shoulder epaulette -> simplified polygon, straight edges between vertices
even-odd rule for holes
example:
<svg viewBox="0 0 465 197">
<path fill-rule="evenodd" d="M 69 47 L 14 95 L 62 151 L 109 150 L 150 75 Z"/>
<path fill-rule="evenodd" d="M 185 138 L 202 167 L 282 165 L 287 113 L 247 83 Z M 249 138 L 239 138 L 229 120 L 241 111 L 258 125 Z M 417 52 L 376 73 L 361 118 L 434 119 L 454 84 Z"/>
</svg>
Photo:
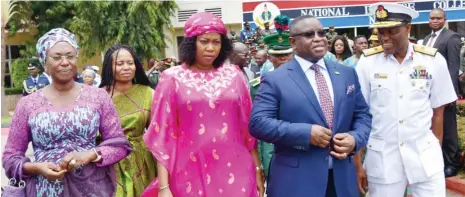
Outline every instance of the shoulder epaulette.
<svg viewBox="0 0 465 197">
<path fill-rule="evenodd" d="M 261 80 L 261 77 L 257 77 L 257 78 L 250 80 L 249 83 L 250 86 L 254 87 L 260 84 Z"/>
<path fill-rule="evenodd" d="M 437 52 L 437 49 L 429 47 L 423 45 L 415 44 L 413 47 L 415 52 L 417 52 L 431 56 L 435 56 Z"/>
<path fill-rule="evenodd" d="M 35 87 L 31 88 L 28 87 L 26 81 L 26 80 L 23 81 L 23 85 L 24 91 L 25 91 L 29 94 L 30 94 L 36 91 L 36 88 Z"/>
<path fill-rule="evenodd" d="M 368 57 L 369 56 L 383 52 L 385 50 L 381 47 L 383 46 L 378 46 L 376 47 L 363 50 L 363 52 L 364 56 Z"/>
</svg>

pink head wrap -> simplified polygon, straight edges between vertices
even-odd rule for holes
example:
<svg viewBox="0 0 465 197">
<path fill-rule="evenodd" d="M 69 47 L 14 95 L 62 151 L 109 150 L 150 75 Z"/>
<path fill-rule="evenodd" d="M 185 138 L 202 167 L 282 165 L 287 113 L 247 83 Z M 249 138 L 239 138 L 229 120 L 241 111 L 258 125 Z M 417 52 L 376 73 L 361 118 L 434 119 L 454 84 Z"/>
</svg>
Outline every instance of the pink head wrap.
<svg viewBox="0 0 465 197">
<path fill-rule="evenodd" d="M 219 17 L 211 13 L 207 12 L 200 12 L 191 16 L 187 21 L 184 26 L 185 32 L 184 37 L 189 38 L 208 33 L 217 33 L 225 35 L 227 34 L 227 31 L 223 22 Z"/>
</svg>

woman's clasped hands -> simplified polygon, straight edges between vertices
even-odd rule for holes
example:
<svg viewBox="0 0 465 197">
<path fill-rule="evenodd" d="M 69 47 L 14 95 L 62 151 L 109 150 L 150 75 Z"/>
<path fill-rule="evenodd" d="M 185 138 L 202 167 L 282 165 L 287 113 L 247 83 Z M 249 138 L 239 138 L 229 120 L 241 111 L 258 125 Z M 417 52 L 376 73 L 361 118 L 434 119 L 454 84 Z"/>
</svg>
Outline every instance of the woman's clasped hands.
<svg viewBox="0 0 465 197">
<path fill-rule="evenodd" d="M 43 176 L 51 181 L 59 182 L 64 179 L 65 174 L 83 166 L 86 165 L 97 158 L 97 155 L 92 151 L 86 151 L 84 152 L 70 152 L 63 158 L 59 164 L 51 163 L 53 162 L 48 162 L 36 163 L 37 173 Z"/>
</svg>

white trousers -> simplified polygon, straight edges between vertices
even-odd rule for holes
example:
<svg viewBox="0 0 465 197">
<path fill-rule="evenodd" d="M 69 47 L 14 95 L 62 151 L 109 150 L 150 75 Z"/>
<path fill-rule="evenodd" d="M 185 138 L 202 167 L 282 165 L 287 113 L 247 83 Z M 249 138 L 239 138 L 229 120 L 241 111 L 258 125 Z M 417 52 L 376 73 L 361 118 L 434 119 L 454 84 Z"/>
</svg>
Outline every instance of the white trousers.
<svg viewBox="0 0 465 197">
<path fill-rule="evenodd" d="M 412 192 L 412 197 L 446 197 L 446 192 L 445 179 L 444 172 L 441 172 L 431 177 L 429 181 L 410 184 L 410 188 Z M 383 184 L 368 182 L 368 192 L 371 197 L 403 197 L 405 192 L 406 186 L 408 185 L 408 181 L 406 178 L 403 181 L 390 184 Z"/>
</svg>

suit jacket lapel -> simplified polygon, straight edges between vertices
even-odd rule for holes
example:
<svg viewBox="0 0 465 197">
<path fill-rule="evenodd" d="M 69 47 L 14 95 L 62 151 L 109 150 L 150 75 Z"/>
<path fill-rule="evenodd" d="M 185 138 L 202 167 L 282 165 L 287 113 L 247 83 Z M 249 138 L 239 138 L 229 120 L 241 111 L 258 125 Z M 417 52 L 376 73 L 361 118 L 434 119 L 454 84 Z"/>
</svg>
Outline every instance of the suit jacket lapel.
<svg viewBox="0 0 465 197">
<path fill-rule="evenodd" d="M 338 121 L 340 120 L 339 116 L 341 115 L 340 110 L 342 102 L 342 98 L 344 95 L 346 89 L 344 81 L 343 73 L 341 73 L 337 70 L 335 65 L 333 62 L 325 60 L 325 62 L 329 75 L 331 79 L 333 89 L 334 101 L 333 105 L 334 107 L 333 126 L 332 131 L 333 129 L 333 132 L 337 131 Z"/>
<path fill-rule="evenodd" d="M 324 116 L 323 112 L 320 105 L 318 101 L 315 93 L 312 88 L 312 87 L 300 65 L 297 60 L 294 57 L 292 61 L 291 60 L 291 65 L 288 69 L 288 73 L 291 78 L 304 93 L 310 102 L 313 106 L 323 122 L 326 122 Z"/>
<path fill-rule="evenodd" d="M 441 40 L 444 36 L 447 30 L 447 28 L 444 28 L 438 36 L 434 44 L 433 48 L 436 48 L 437 49 L 439 45 Z"/>
<path fill-rule="evenodd" d="M 431 34 L 427 35 L 424 39 L 424 40 L 422 44 L 425 46 L 427 46 L 428 43 L 431 36 Z"/>
</svg>

